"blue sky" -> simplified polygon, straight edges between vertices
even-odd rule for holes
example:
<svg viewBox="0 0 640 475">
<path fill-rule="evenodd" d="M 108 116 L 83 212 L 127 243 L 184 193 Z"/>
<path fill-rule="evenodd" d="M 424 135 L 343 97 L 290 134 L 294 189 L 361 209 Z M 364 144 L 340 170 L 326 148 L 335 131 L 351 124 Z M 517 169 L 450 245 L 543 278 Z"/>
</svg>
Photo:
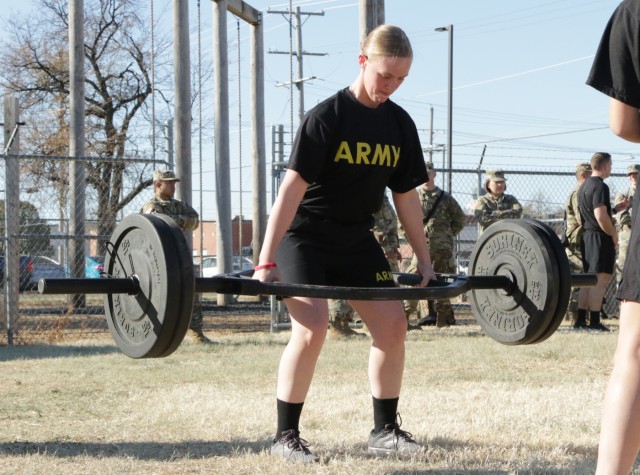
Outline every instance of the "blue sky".
<svg viewBox="0 0 640 475">
<path fill-rule="evenodd" d="M 438 27 L 454 24 L 453 167 L 476 168 L 484 145 L 487 145 L 483 167 L 565 170 L 580 161 L 588 160 L 595 150 L 610 151 L 614 157 L 614 171 L 623 171 L 632 156 L 640 156 L 640 149 L 613 136 L 607 127 L 607 98 L 584 84 L 604 26 L 619 0 L 559 0 L 551 1 L 493 0 L 489 2 L 474 0 L 386 0 L 386 22 L 403 27 L 411 39 L 415 57 L 410 76 L 392 98 L 411 114 L 420 130 L 423 144 L 428 144 L 430 109 L 434 110 L 434 143 L 446 143 L 448 34 L 433 31 Z M 318 78 L 305 83 L 305 105 L 307 109 L 352 82 L 358 72 L 357 61 L 359 34 L 357 0 L 307 0 L 291 2 L 305 12 L 324 12 L 324 16 L 303 16 L 302 41 L 304 51 L 328 55 L 304 57 L 304 75 Z M 238 127 L 238 93 L 236 19 L 229 14 L 230 101 L 232 164 L 238 159 L 237 143 L 240 130 L 246 144 L 250 136 L 248 103 L 249 73 L 249 30 L 245 24 L 240 25 L 240 83 L 242 102 L 242 128 Z M 291 103 L 288 88 L 275 86 L 290 81 L 288 56 L 265 53 L 265 67 L 267 157 L 271 157 L 271 124 L 281 123 L 290 131 Z M 267 10 L 286 10 L 290 4 L 257 0 L 247 3 L 264 12 L 265 49 L 285 51 L 289 49 L 289 29 L 286 19 Z M 203 55 L 211 52 L 211 2 L 201 1 Z M 164 25 L 171 25 L 171 1 L 157 0 L 154 9 Z M 0 6 L 0 19 L 6 18 L 12 11 L 29 11 L 31 2 L 9 4 L 5 1 Z M 249 145 L 243 145 L 243 182 L 251 186 Z M 213 173 L 213 157 L 203 165 L 205 183 Z M 189 1 L 194 32 L 196 27 L 197 1 Z M 297 125 L 297 92 L 293 93 L 293 114 Z M 211 157 L 211 142 L 203 143 L 205 157 Z M 198 36 L 194 33 L 191 37 L 194 52 Z M 194 187 L 199 183 L 199 177 L 194 177 Z M 198 145 L 194 141 L 194 159 Z M 205 104 L 205 114 L 212 109 Z"/>
</svg>

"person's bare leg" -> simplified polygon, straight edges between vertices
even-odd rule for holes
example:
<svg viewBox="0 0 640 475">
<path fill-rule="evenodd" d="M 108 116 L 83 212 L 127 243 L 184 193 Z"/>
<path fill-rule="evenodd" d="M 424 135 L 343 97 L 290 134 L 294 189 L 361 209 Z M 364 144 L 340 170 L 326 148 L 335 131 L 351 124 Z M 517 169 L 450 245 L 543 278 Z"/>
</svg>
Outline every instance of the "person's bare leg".
<svg viewBox="0 0 640 475">
<path fill-rule="evenodd" d="M 377 399 L 389 399 L 399 397 L 403 375 L 405 356 L 405 339 L 407 331 L 406 319 L 401 302 L 397 301 L 349 301 L 365 323 L 373 339 L 369 359 L 369 378 L 372 394 Z"/>
<path fill-rule="evenodd" d="M 291 317 L 292 326 L 290 339 L 281 357 L 278 375 L 277 390 L 277 398 L 283 401 L 293 403 L 300 403 L 304 402 L 312 380 L 318 358 L 327 334 L 328 324 L 328 312 L 327 301 L 323 299 L 299 298 L 286 298 L 286 304 Z"/>
<path fill-rule="evenodd" d="M 608 284 L 611 279 L 612 274 L 602 273 L 596 273 L 597 278 L 597 282 L 596 286 L 592 287 L 588 290 L 588 307 L 590 311 L 600 311 L 602 307 L 602 301 Z"/>
<path fill-rule="evenodd" d="M 615 353 L 613 370 L 609 380 L 604 400 L 596 473 L 600 475 L 619 474 L 629 474 L 640 448 L 640 304 L 635 302 L 622 302 L 620 309 L 620 326 L 617 347 Z"/>
<path fill-rule="evenodd" d="M 581 287 L 578 296 L 578 308 L 588 310 L 589 306 L 589 299 L 590 291 L 593 287 Z"/>
</svg>

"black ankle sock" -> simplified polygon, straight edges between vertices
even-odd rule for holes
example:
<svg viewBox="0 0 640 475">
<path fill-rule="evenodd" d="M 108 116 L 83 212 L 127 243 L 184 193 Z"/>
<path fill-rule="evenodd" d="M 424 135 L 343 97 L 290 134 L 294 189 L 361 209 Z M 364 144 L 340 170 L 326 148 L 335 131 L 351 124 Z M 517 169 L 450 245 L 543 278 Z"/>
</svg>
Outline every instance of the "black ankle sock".
<svg viewBox="0 0 640 475">
<path fill-rule="evenodd" d="M 578 309 L 577 318 L 577 319 L 576 323 L 581 324 L 586 324 L 586 318 L 587 310 L 585 309 Z"/>
<path fill-rule="evenodd" d="M 299 422 L 303 406 L 304 403 L 290 403 L 277 399 L 277 425 L 276 440 L 280 438 L 282 433 L 287 430 L 293 429 L 299 434 Z"/>
<path fill-rule="evenodd" d="M 374 432 L 376 433 L 381 431 L 388 424 L 394 424 L 396 420 L 397 410 L 399 398 L 385 399 L 378 399 L 373 396 L 374 428 Z"/>
<path fill-rule="evenodd" d="M 590 322 L 589 326 L 596 326 L 600 324 L 600 311 L 590 311 L 589 314 Z"/>
</svg>

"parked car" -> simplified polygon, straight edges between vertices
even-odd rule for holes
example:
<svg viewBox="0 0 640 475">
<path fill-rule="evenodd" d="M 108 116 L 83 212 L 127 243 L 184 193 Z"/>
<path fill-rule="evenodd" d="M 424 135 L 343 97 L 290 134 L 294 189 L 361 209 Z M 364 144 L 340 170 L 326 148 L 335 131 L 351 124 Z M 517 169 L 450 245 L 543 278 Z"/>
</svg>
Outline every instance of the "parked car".
<svg viewBox="0 0 640 475">
<path fill-rule="evenodd" d="M 19 287 L 20 291 L 29 288 L 31 281 L 32 266 L 32 261 L 30 256 L 24 255 L 20 256 Z M 4 287 L 4 281 L 5 271 L 4 267 L 5 257 L 4 255 L 0 255 L 0 287 Z"/>
<path fill-rule="evenodd" d="M 63 266 L 57 262 L 45 256 L 27 256 L 30 260 L 30 266 L 31 270 L 27 289 L 37 289 L 38 281 L 43 278 L 48 279 L 63 279 L 67 277 L 67 274 Z"/>
<path fill-rule="evenodd" d="M 101 274 L 104 270 L 104 262 L 105 260 L 104 256 L 85 256 L 85 278 L 100 278 Z"/>
<path fill-rule="evenodd" d="M 211 277 L 220 273 L 218 270 L 217 257 L 213 256 L 209 256 L 202 259 L 202 273 L 203 277 Z M 233 268 L 232 272 L 238 272 L 253 269 L 253 262 L 246 257 L 234 256 L 233 259 Z"/>
</svg>

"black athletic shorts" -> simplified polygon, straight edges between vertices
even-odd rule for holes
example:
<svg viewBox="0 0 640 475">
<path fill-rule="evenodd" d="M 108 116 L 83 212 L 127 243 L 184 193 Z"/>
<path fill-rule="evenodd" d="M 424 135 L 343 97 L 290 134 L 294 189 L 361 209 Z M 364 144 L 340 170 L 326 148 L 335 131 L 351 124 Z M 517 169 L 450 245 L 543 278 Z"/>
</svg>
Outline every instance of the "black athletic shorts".
<svg viewBox="0 0 640 475">
<path fill-rule="evenodd" d="M 276 261 L 284 282 L 303 284 L 358 287 L 395 287 L 389 264 L 380 245 L 371 231 L 372 223 L 343 224 L 313 216 L 299 215 L 295 217 L 291 226 L 283 238 L 276 255 Z"/>
<path fill-rule="evenodd" d="M 623 269 L 622 275 L 618 289 L 617 298 L 621 300 L 628 300 L 636 302 L 640 302 L 640 220 L 637 218 L 640 213 L 636 211 L 640 209 L 640 195 L 637 188 L 633 200 L 632 223 L 632 230 Z"/>
<path fill-rule="evenodd" d="M 602 273 L 613 274 L 616 261 L 616 256 L 615 247 L 613 243 L 613 239 L 608 235 L 602 232 L 584 230 L 582 235 L 581 248 L 583 265 L 585 273 Z"/>
</svg>

